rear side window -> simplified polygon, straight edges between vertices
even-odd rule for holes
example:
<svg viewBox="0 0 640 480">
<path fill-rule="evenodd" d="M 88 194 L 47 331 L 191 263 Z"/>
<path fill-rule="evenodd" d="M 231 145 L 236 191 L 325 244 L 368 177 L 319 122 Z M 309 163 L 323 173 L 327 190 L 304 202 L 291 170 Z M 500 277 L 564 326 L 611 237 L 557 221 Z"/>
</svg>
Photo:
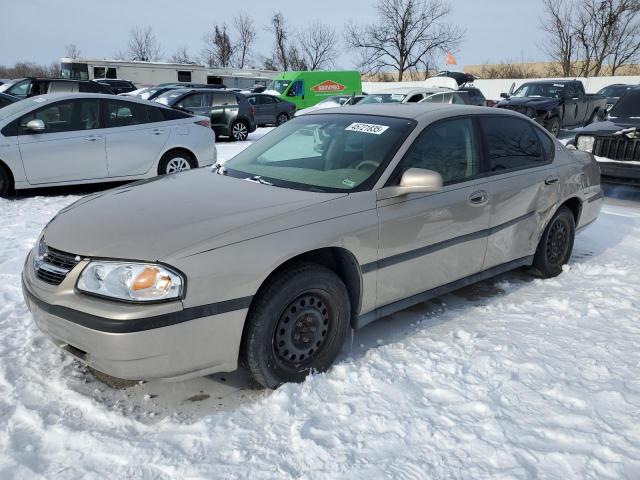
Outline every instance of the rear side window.
<svg viewBox="0 0 640 480">
<path fill-rule="evenodd" d="M 79 91 L 83 93 L 102 93 L 106 90 L 99 83 L 93 82 L 80 82 L 79 87 Z"/>
<path fill-rule="evenodd" d="M 268 105 L 276 103 L 275 102 L 274 98 L 266 95 L 264 95 L 259 97 L 259 103 L 264 105 Z"/>
<path fill-rule="evenodd" d="M 396 184 L 400 180 L 400 176 L 409 168 L 421 168 L 435 171 L 441 174 L 444 183 L 452 183 L 470 179 L 479 173 L 479 158 L 474 127 L 471 119 L 460 118 L 440 122 L 427 127 L 414 142 L 400 163 L 395 180 Z"/>
<path fill-rule="evenodd" d="M 536 135 L 537 135 L 542 147 L 543 153 L 545 157 L 546 161 L 552 161 L 554 157 L 555 151 L 555 146 L 554 141 L 539 128 L 534 128 Z"/>
<path fill-rule="evenodd" d="M 187 113 L 171 109 L 163 108 L 158 108 L 165 121 L 172 120 L 176 120 L 183 119 L 191 117 L 191 115 Z"/>
<path fill-rule="evenodd" d="M 106 128 L 113 128 L 127 126 L 132 126 L 147 123 L 149 122 L 147 108 L 147 106 L 137 103 L 120 101 L 108 100 L 105 102 L 106 106 Z"/>
<path fill-rule="evenodd" d="M 535 132 L 534 127 L 527 122 L 510 116 L 503 116 L 499 117 L 481 117 L 480 120 L 486 144 L 486 155 L 489 163 L 488 167 L 491 172 L 500 172 L 537 166 L 546 163 L 547 160 L 543 154 L 539 138 Z"/>
<path fill-rule="evenodd" d="M 198 108 L 203 106 L 203 100 L 206 94 L 191 94 L 182 99 L 178 102 L 178 106 L 182 108 Z"/>
<path fill-rule="evenodd" d="M 236 96 L 232 93 L 221 92 L 219 93 L 213 93 L 213 105 L 234 105 L 238 103 Z"/>
</svg>

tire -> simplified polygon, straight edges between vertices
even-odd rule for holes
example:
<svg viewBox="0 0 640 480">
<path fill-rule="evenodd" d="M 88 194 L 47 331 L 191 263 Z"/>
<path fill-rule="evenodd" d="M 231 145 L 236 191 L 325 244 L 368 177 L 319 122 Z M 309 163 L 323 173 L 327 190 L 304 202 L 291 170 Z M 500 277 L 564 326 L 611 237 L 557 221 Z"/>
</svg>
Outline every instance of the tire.
<svg viewBox="0 0 640 480">
<path fill-rule="evenodd" d="M 561 128 L 560 119 L 557 117 L 553 117 L 544 122 L 544 126 L 554 137 L 558 137 Z"/>
<path fill-rule="evenodd" d="M 241 352 L 243 362 L 258 385 L 268 388 L 275 388 L 286 382 L 302 382 L 311 371 L 325 372 L 333 363 L 341 350 L 350 326 L 350 304 L 348 292 L 342 280 L 331 270 L 313 263 L 299 263 L 277 274 L 255 299 L 247 319 Z"/>
<path fill-rule="evenodd" d="M 246 141 L 248 137 L 249 132 L 249 128 L 244 121 L 238 120 L 233 123 L 231 127 L 231 133 L 230 138 L 234 141 Z"/>
<path fill-rule="evenodd" d="M 287 122 L 289 119 L 288 115 L 285 113 L 281 113 L 277 116 L 276 121 L 276 126 L 279 126 Z"/>
<path fill-rule="evenodd" d="M 165 153 L 158 164 L 158 175 L 165 175 L 175 173 L 192 169 L 198 167 L 192 155 L 187 152 L 181 151 L 172 151 Z"/>
<path fill-rule="evenodd" d="M 6 197 L 12 193 L 13 189 L 13 183 L 12 178 L 8 170 L 2 165 L 0 165 L 0 197 Z"/>
<path fill-rule="evenodd" d="M 562 272 L 562 268 L 570 259 L 573 247 L 575 236 L 575 220 L 572 212 L 567 207 L 562 206 L 555 214 L 545 229 L 539 242 L 534 258 L 532 266 L 532 271 L 534 275 L 543 278 L 549 278 L 557 276 Z"/>
</svg>

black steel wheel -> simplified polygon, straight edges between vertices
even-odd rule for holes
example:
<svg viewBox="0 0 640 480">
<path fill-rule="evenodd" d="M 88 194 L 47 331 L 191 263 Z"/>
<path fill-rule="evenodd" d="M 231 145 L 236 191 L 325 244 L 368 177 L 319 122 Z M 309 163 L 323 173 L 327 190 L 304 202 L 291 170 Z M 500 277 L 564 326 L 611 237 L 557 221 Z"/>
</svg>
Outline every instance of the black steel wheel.
<svg viewBox="0 0 640 480">
<path fill-rule="evenodd" d="M 350 325 L 350 304 L 348 292 L 340 277 L 325 267 L 311 263 L 299 263 L 285 269 L 277 274 L 263 287 L 254 300 L 246 322 L 241 351 L 242 359 L 257 384 L 269 388 L 275 388 L 285 382 L 300 382 L 312 371 L 322 372 L 330 367 L 340 352 Z"/>
<path fill-rule="evenodd" d="M 566 264 L 570 259 L 573 247 L 575 235 L 575 219 L 573 213 L 567 207 L 562 206 L 553 217 L 545 229 L 539 243 L 534 257 L 533 268 L 533 272 L 538 276 L 544 278 L 548 278 L 556 276 L 562 272 L 562 266 Z"/>
</svg>

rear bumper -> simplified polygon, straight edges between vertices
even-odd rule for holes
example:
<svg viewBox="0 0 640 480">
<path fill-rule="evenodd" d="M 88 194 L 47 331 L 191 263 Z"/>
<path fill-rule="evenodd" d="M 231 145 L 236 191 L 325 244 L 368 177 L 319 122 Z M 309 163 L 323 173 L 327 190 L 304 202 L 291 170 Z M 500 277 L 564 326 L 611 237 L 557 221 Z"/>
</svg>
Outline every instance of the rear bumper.
<svg viewBox="0 0 640 480">
<path fill-rule="evenodd" d="M 39 329 L 53 340 L 54 344 L 84 363 L 114 377 L 133 380 L 153 379 L 168 380 L 178 380 L 236 369 L 243 324 L 248 308 L 240 308 L 217 314 L 198 317 L 176 323 L 166 322 L 155 325 L 147 320 L 162 318 L 174 318 L 182 312 L 182 307 L 169 304 L 160 308 L 168 311 L 158 314 L 158 310 L 154 308 L 152 317 L 145 317 L 144 312 L 151 306 L 137 305 L 125 306 L 130 310 L 126 316 L 132 318 L 122 319 L 122 305 L 106 300 L 96 299 L 75 293 L 73 286 L 84 265 L 79 264 L 58 287 L 45 284 L 34 276 L 29 255 L 23 271 L 22 282 L 24 299 Z M 102 315 L 96 314 L 96 308 L 104 310 Z M 89 308 L 82 308 L 85 302 Z"/>
</svg>

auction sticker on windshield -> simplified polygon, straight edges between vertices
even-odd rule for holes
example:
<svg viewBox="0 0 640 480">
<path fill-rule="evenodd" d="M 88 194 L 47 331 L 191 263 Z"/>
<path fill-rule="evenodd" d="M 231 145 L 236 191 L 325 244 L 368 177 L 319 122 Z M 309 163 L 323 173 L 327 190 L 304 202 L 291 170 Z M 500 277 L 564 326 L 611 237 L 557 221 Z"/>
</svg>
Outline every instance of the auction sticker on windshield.
<svg viewBox="0 0 640 480">
<path fill-rule="evenodd" d="M 388 126 L 380 125 L 364 123 L 353 123 L 345 128 L 346 131 L 352 131 L 380 135 L 390 127 Z"/>
</svg>

